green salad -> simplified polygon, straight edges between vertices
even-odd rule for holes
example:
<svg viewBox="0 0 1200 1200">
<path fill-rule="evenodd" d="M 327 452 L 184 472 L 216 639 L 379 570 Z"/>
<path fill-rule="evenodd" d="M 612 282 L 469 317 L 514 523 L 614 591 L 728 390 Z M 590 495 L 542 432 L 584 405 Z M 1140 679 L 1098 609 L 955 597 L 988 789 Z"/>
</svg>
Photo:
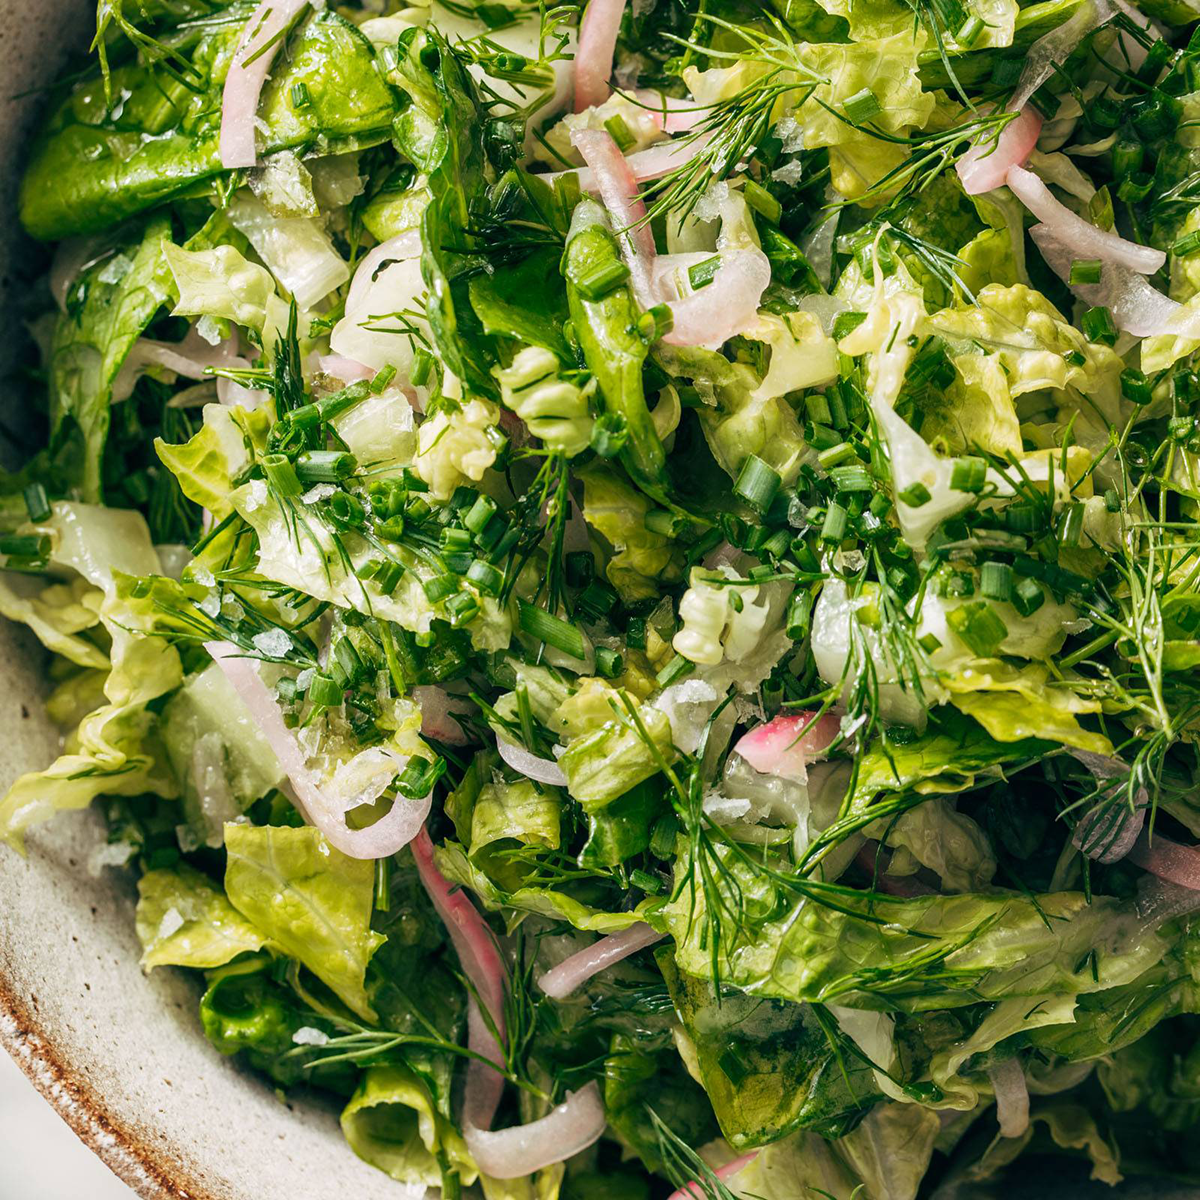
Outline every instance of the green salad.
<svg viewBox="0 0 1200 1200">
<path fill-rule="evenodd" d="M 598 0 L 576 5 L 465 0 L 101 0 L 93 52 L 53 88 L 19 188 L 20 222 L 44 248 L 42 280 L 21 299 L 30 345 L 18 392 L 27 459 L 0 477 L 0 610 L 44 644 L 63 754 L 0 799 L 0 837 L 19 853 L 35 825 L 95 803 L 108 825 L 89 867 L 133 866 L 143 969 L 186 968 L 198 980 L 203 1033 L 278 1088 L 332 1095 L 351 1151 L 403 1185 L 508 1200 L 896 1200 L 996 1193 L 1053 1155 L 1070 1179 L 1200 1178 L 1200 544 L 1200 44 L 1194 0 Z"/>
</svg>

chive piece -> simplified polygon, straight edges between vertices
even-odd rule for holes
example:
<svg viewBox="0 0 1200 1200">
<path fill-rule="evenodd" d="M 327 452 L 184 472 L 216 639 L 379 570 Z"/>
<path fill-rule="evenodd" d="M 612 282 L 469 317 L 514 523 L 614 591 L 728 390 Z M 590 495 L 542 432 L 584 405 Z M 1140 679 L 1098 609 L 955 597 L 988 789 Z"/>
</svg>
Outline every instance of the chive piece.
<svg viewBox="0 0 1200 1200">
<path fill-rule="evenodd" d="M 1084 335 L 1092 342 L 1113 346 L 1117 337 L 1117 331 L 1111 313 L 1107 307 L 1097 306 L 1087 310 L 1083 315 L 1081 323 Z"/>
<path fill-rule="evenodd" d="M 431 375 L 434 361 L 429 351 L 423 348 L 418 348 L 414 354 L 412 366 L 410 372 L 410 381 L 414 387 L 421 387 L 427 384 Z"/>
<path fill-rule="evenodd" d="M 581 609 L 594 618 L 598 618 L 607 615 L 613 608 L 618 600 L 614 590 L 601 580 L 592 580 L 578 598 L 578 603 Z"/>
<path fill-rule="evenodd" d="M 372 394 L 378 395 L 385 391 L 396 375 L 396 367 L 389 363 L 379 370 L 370 381 L 368 386 Z"/>
<path fill-rule="evenodd" d="M 455 579 L 450 574 L 439 574 L 427 579 L 422 580 L 422 586 L 428 600 L 433 604 L 454 594 L 458 589 L 458 585 Z"/>
<path fill-rule="evenodd" d="M 656 676 L 656 682 L 660 688 L 665 688 L 678 681 L 694 670 L 695 664 L 681 655 L 676 654 Z"/>
<path fill-rule="evenodd" d="M 284 454 L 269 454 L 261 460 L 264 472 L 271 487 L 285 499 L 293 499 L 301 495 L 304 489 L 290 460 Z"/>
<path fill-rule="evenodd" d="M 290 90 L 290 99 L 293 109 L 298 109 L 308 107 L 311 102 L 309 92 L 306 84 L 302 81 L 293 85 Z"/>
<path fill-rule="evenodd" d="M 626 644 L 629 649 L 645 650 L 647 645 L 646 628 L 645 618 L 635 617 L 629 620 L 626 630 Z"/>
<path fill-rule="evenodd" d="M 1070 267 L 1068 283 L 1072 286 L 1100 284 L 1103 264 L 1100 259 L 1074 260 Z"/>
<path fill-rule="evenodd" d="M 984 23 L 978 15 L 972 14 L 962 25 L 955 36 L 955 40 L 961 47 L 972 48 L 983 34 L 985 27 Z"/>
<path fill-rule="evenodd" d="M 994 655 L 1008 634 L 1008 629 L 1003 620 L 987 602 L 979 600 L 949 610 L 946 615 L 947 622 L 959 637 L 976 653 L 984 657 L 990 657 Z"/>
<path fill-rule="evenodd" d="M 505 576 L 503 572 L 493 565 L 483 560 L 477 559 L 471 565 L 466 574 L 467 580 L 471 583 L 483 594 L 494 598 L 499 597 L 503 589 Z"/>
<path fill-rule="evenodd" d="M 1144 156 L 1144 149 L 1142 143 L 1133 139 L 1123 137 L 1118 140 L 1113 149 L 1113 174 L 1116 179 L 1122 180 L 1140 171 Z"/>
<path fill-rule="evenodd" d="M 875 94 L 867 87 L 842 101 L 842 105 L 845 116 L 854 124 L 860 124 L 867 121 L 880 114 L 882 106 Z"/>
<path fill-rule="evenodd" d="M 1061 545 L 1072 547 L 1079 545 L 1083 529 L 1084 505 L 1080 502 L 1074 502 L 1065 507 L 1060 518 L 1058 532 L 1058 540 Z"/>
<path fill-rule="evenodd" d="M 405 519 L 402 515 L 398 514 L 376 524 L 375 532 L 378 537 L 388 541 L 398 542 L 403 539 L 405 528 Z"/>
<path fill-rule="evenodd" d="M 1172 247 L 1172 253 L 1179 257 L 1200 250 L 1200 230 L 1195 230 L 1178 239 Z"/>
<path fill-rule="evenodd" d="M 829 471 L 833 468 L 844 464 L 857 458 L 854 448 L 850 443 L 843 441 L 834 446 L 819 452 L 818 461 L 822 468 Z"/>
<path fill-rule="evenodd" d="M 784 529 L 778 529 L 760 546 L 760 552 L 774 559 L 782 558 L 787 552 L 791 539 L 788 531 Z"/>
<path fill-rule="evenodd" d="M 469 592 L 459 592 L 446 601 L 445 609 L 452 627 L 459 628 L 465 625 L 477 616 L 480 611 L 478 601 Z"/>
<path fill-rule="evenodd" d="M 604 647 L 596 647 L 596 672 L 601 678 L 616 679 L 623 671 L 623 656 L 616 650 Z"/>
<path fill-rule="evenodd" d="M 476 535 L 482 534 L 497 511 L 499 506 L 488 496 L 480 494 L 462 520 L 467 530 Z"/>
<path fill-rule="evenodd" d="M 575 659 L 584 660 L 586 649 L 582 632 L 570 623 L 544 610 L 524 601 L 518 601 L 519 625 L 521 630 L 544 643 Z"/>
<path fill-rule="evenodd" d="M 843 439 L 840 433 L 832 427 L 816 423 L 806 422 L 803 431 L 805 441 L 819 452 L 836 446 L 841 443 Z"/>
<path fill-rule="evenodd" d="M 788 609 L 785 629 L 787 637 L 795 641 L 800 641 L 808 636 L 811 626 L 811 617 L 814 604 L 814 599 L 812 591 L 801 591 L 792 598 Z"/>
<path fill-rule="evenodd" d="M 902 503 L 911 508 L 920 508 L 931 501 L 931 494 L 926 486 L 919 481 L 915 481 L 897 495 L 897 499 Z"/>
<path fill-rule="evenodd" d="M 450 553 L 458 553 L 470 551 L 472 544 L 472 537 L 468 530 L 450 526 L 442 529 L 441 540 L 444 550 Z"/>
<path fill-rule="evenodd" d="M 942 642 L 931 632 L 921 636 L 918 640 L 918 644 L 926 655 L 930 655 L 942 647 Z"/>
<path fill-rule="evenodd" d="M 1131 173 L 1120 182 L 1117 189 L 1118 198 L 1130 203 L 1138 203 L 1145 199 L 1153 188 L 1154 180 L 1154 175 L 1148 172 L 1137 171 Z"/>
<path fill-rule="evenodd" d="M 1080 351 L 1072 349 L 1063 355 L 1064 360 L 1071 366 L 1080 367 L 1086 366 L 1087 359 Z"/>
<path fill-rule="evenodd" d="M 743 192 L 744 199 L 750 208 L 761 215 L 772 225 L 778 225 L 782 217 L 782 207 L 779 201 L 768 191 L 760 185 L 752 180 L 747 180 Z"/>
<path fill-rule="evenodd" d="M 602 299 L 630 277 L 630 268 L 618 258 L 613 258 L 595 267 L 585 275 L 574 281 L 577 289 L 588 302 L 595 302 Z"/>
<path fill-rule="evenodd" d="M 382 565 L 375 575 L 375 582 L 381 594 L 388 596 L 392 595 L 404 573 L 405 569 L 401 563 L 391 559 L 382 561 Z"/>
<path fill-rule="evenodd" d="M 1118 513 L 1121 509 L 1121 500 L 1119 495 L 1115 488 L 1108 488 L 1103 494 L 1106 510 L 1112 513 Z"/>
<path fill-rule="evenodd" d="M 1024 617 L 1028 617 L 1038 610 L 1045 602 L 1045 595 L 1039 583 L 1031 578 L 1024 578 L 1018 583 L 1013 592 L 1011 602 L 1019 614 Z"/>
<path fill-rule="evenodd" d="M 1013 581 L 1013 570 L 1008 564 L 992 561 L 982 564 L 980 579 L 980 589 L 982 596 L 987 599 L 1002 602 L 1008 601 L 1012 593 Z"/>
<path fill-rule="evenodd" d="M 834 320 L 832 328 L 832 336 L 835 341 L 840 341 L 845 338 L 866 320 L 867 313 L 858 311 L 850 311 L 837 314 Z"/>
<path fill-rule="evenodd" d="M 652 895 L 658 894 L 662 890 L 663 884 L 661 879 L 648 873 L 640 868 L 636 868 L 631 872 L 629 877 L 631 885 L 647 894 Z"/>
<path fill-rule="evenodd" d="M 594 423 L 590 443 L 591 447 L 600 458 L 613 458 L 622 451 L 628 439 L 628 427 L 622 414 L 612 412 L 601 413 Z"/>
<path fill-rule="evenodd" d="M 341 636 L 333 646 L 333 655 L 348 681 L 352 683 L 360 678 L 365 668 L 357 649 L 347 636 Z"/>
<path fill-rule="evenodd" d="M 673 536 L 675 529 L 675 516 L 669 511 L 665 509 L 652 509 L 646 513 L 642 523 L 647 531 L 667 537 Z"/>
<path fill-rule="evenodd" d="M 647 343 L 653 343 L 670 333 L 674 327 L 674 314 L 669 305 L 664 303 L 657 305 L 642 313 L 637 322 L 637 332 Z"/>
<path fill-rule="evenodd" d="M 813 392 L 804 401 L 806 415 L 809 421 L 826 425 L 833 425 L 833 415 L 829 399 L 825 393 Z"/>
<path fill-rule="evenodd" d="M 770 506 L 782 483 L 781 475 L 756 455 L 750 454 L 743 464 L 734 487 L 735 493 L 741 497 L 753 508 L 760 512 L 765 512 Z"/>
<path fill-rule="evenodd" d="M 688 277 L 690 285 L 693 290 L 699 290 L 712 282 L 721 264 L 721 259 L 719 255 L 715 255 L 691 267 L 688 271 Z"/>
<path fill-rule="evenodd" d="M 845 539 L 847 532 L 849 520 L 849 514 L 846 508 L 836 502 L 832 502 L 827 509 L 819 536 L 822 541 L 832 543 L 839 543 Z"/>
<path fill-rule="evenodd" d="M 677 835 L 682 827 L 675 815 L 667 814 L 656 821 L 651 834 L 649 850 L 651 854 L 658 859 L 666 861 L 674 858 Z"/>
<path fill-rule="evenodd" d="M 986 481 L 986 462 L 981 458 L 974 456 L 964 456 L 955 460 L 951 473 L 950 486 L 952 490 L 971 493 L 979 493 L 983 488 Z"/>
<path fill-rule="evenodd" d="M 11 534 L 0 537 L 0 555 L 12 558 L 33 559 L 48 559 L 51 549 L 51 541 L 48 535 L 29 534 L 29 535 Z"/>
<path fill-rule="evenodd" d="M 874 484 L 866 467 L 860 464 L 850 466 L 836 467 L 830 471 L 830 478 L 839 492 L 872 492 Z"/>
<path fill-rule="evenodd" d="M 323 673 L 315 673 L 310 682 L 307 691 L 307 697 L 315 707 L 336 707 L 341 705 L 343 701 L 343 689 L 330 675 Z"/>
<path fill-rule="evenodd" d="M 344 529 L 360 528 L 364 525 L 366 518 L 365 508 L 360 500 L 351 493 L 340 490 L 328 499 L 327 511 L 335 524 Z"/>
<path fill-rule="evenodd" d="M 617 113 L 605 120 L 604 126 L 623 153 L 627 153 L 636 143 L 636 139 L 621 114 Z"/>
<path fill-rule="evenodd" d="M 24 501 L 30 521 L 40 523 L 49 519 L 52 514 L 52 509 L 44 486 L 38 481 L 25 487 L 23 494 Z"/>
</svg>

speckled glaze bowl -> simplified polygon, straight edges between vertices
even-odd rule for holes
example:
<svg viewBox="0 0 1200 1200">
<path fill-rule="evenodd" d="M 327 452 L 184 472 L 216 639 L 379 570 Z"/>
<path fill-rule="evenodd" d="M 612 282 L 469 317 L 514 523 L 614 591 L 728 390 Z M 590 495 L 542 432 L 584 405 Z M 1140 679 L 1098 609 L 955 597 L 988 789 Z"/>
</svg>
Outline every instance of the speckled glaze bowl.
<svg viewBox="0 0 1200 1200">
<path fill-rule="evenodd" d="M 271 1089 L 210 1048 L 198 1024 L 196 987 L 181 974 L 165 970 L 143 977 L 133 922 L 135 887 L 129 872 L 108 868 L 96 879 L 86 869 L 89 852 L 103 836 L 99 815 L 79 813 L 44 826 L 30 837 L 27 860 L 0 845 L 0 1041 L 80 1137 L 122 1178 L 145 1197 L 196 1200 L 342 1200 L 409 1200 L 414 1194 L 358 1160 L 342 1140 L 335 1113 L 278 1100 Z M 43 98 L 36 90 L 57 75 L 68 52 L 86 48 L 94 21 L 95 0 L 0 0 L 0 294 L 0 304 L 23 295 L 38 260 L 23 243 L 15 218 L 14 189 Z M 47 765 L 57 753 L 57 735 L 42 715 L 45 656 L 31 636 L 0 619 L 0 789 L 21 773 Z M 17 346 L 0 338 L 0 379 L 11 376 Z M 23 416 L 0 391 L 4 428 L 18 428 Z M 0 1194 L 8 1198 L 0 1165 Z"/>
</svg>

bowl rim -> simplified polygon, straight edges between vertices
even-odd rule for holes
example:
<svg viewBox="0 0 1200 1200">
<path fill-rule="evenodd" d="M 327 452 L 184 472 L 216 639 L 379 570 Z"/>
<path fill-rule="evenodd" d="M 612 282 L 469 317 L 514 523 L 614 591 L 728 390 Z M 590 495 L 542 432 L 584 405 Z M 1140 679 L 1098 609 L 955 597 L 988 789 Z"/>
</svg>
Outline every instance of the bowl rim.
<svg viewBox="0 0 1200 1200">
<path fill-rule="evenodd" d="M 144 1200 L 220 1200 L 215 1194 L 196 1182 L 183 1178 L 185 1165 L 150 1143 L 146 1138 L 112 1117 L 101 1096 L 90 1085 L 84 1073 L 68 1064 L 30 1010 L 0 972 L 0 1044 L 62 1120 L 112 1172 Z"/>
</svg>

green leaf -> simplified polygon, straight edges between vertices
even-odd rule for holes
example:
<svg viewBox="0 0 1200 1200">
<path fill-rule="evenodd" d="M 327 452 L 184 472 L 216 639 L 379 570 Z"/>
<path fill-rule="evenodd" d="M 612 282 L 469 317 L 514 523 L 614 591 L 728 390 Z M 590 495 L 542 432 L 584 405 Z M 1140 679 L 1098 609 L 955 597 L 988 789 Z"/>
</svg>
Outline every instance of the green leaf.
<svg viewBox="0 0 1200 1200">
<path fill-rule="evenodd" d="M 400 1065 L 369 1068 L 362 1076 L 360 1084 L 341 1115 L 341 1127 L 349 1145 L 359 1157 L 401 1183 L 438 1188 L 443 1181 L 437 1155 L 442 1154 L 459 1173 L 463 1184 L 473 1184 L 478 1174 L 460 1134 L 443 1114 L 436 1110 L 426 1085 L 414 1071 Z"/>
<path fill-rule="evenodd" d="M 370 929 L 375 871 L 371 861 L 350 858 L 327 844 L 319 831 L 311 827 L 291 828 L 229 824 L 225 831 L 227 862 L 225 885 L 230 902 L 274 944 L 303 964 L 334 991 L 354 1013 L 369 1020 L 375 1017 L 365 991 L 365 974 L 370 957 L 385 939 Z"/>
<path fill-rule="evenodd" d="M 574 358 L 561 329 L 568 316 L 565 291 L 559 286 L 558 262 L 561 254 L 554 248 L 538 249 L 526 258 L 492 274 L 480 274 L 470 280 L 468 288 L 471 305 L 488 335 L 506 337 L 551 351 L 564 365 Z"/>
<path fill-rule="evenodd" d="M 469 857 L 483 868 L 492 879 L 508 890 L 517 890 L 526 871 L 521 861 L 509 861 L 504 852 L 518 846 L 557 850 L 560 844 L 561 801 L 555 791 L 525 779 L 510 783 L 486 783 L 475 797 L 471 821 Z"/>
<path fill-rule="evenodd" d="M 147 872 L 138 882 L 139 899 L 136 913 L 137 933 L 143 947 L 142 966 L 147 970 L 160 966 L 180 966 L 206 969 L 226 965 L 241 954 L 262 949 L 266 943 L 261 933 L 237 912 L 218 888 L 203 874 L 185 865 L 170 870 L 163 869 Z"/>
<path fill-rule="evenodd" d="M 579 864 L 584 867 L 616 867 L 648 848 L 655 821 L 669 808 L 662 781 L 651 776 L 602 809 L 587 813 L 588 839 L 579 855 Z"/>
<path fill-rule="evenodd" d="M 675 752 L 671 738 L 671 724 L 665 713 L 646 704 L 637 711 L 640 723 L 651 744 L 647 744 L 642 732 L 631 717 L 609 721 L 603 727 L 573 739 L 558 763 L 567 777 L 569 794 L 588 812 L 600 810 L 674 760 Z"/>
</svg>

